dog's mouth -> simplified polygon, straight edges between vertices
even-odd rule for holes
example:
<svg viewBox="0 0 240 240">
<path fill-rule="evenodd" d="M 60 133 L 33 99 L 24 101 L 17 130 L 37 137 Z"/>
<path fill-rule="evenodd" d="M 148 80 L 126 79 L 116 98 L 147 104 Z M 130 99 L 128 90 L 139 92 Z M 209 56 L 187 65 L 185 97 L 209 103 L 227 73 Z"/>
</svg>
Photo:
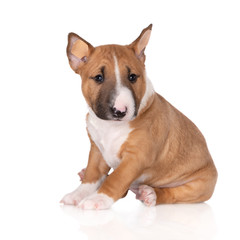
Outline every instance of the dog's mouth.
<svg viewBox="0 0 240 240">
<path fill-rule="evenodd" d="M 112 120 L 115 121 L 120 121 L 118 122 L 123 121 L 125 121 L 123 119 L 114 117 L 113 118 Z"/>
</svg>

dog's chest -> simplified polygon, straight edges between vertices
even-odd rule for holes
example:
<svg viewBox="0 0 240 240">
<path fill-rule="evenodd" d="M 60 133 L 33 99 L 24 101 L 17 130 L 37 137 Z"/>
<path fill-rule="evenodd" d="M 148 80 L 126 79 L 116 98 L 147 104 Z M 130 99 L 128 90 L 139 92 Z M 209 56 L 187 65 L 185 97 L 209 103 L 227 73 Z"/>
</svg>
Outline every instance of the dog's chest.
<svg viewBox="0 0 240 240">
<path fill-rule="evenodd" d="M 107 121 L 99 119 L 95 114 L 91 113 L 90 113 L 87 119 L 87 128 L 90 135 L 92 139 L 95 143 L 101 152 L 105 160 L 109 167 L 113 168 L 117 168 L 120 162 L 120 160 L 118 156 L 119 151 L 122 145 L 126 140 L 131 130 L 128 123 L 127 122 Z"/>
</svg>

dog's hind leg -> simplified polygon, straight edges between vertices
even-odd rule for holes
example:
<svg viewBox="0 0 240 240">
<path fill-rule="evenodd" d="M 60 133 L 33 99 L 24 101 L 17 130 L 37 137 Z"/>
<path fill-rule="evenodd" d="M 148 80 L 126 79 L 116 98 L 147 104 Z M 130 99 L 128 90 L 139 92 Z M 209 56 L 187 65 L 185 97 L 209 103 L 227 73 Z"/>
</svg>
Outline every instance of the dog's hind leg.
<svg viewBox="0 0 240 240">
<path fill-rule="evenodd" d="M 203 179 L 198 179 L 177 187 L 167 188 L 153 188 L 149 186 L 145 185 L 140 186 L 137 193 L 136 198 L 140 200 L 147 206 L 152 206 L 160 204 L 184 203 L 197 203 L 207 201 L 212 195 L 214 188 L 215 184 L 214 180 L 210 182 Z"/>
</svg>

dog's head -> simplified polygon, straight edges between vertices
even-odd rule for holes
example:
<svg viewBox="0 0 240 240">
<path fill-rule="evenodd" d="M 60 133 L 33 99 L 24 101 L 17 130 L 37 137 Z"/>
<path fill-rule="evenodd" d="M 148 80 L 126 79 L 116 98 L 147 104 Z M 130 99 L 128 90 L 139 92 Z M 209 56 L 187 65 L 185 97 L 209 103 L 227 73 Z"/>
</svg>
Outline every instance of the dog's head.
<svg viewBox="0 0 240 240">
<path fill-rule="evenodd" d="M 145 58 L 144 51 L 150 37 L 152 25 L 150 25 L 144 29 L 138 38 L 134 42 L 129 45 L 124 46 L 116 45 L 107 45 L 95 47 L 74 33 L 69 33 L 68 40 L 67 53 L 70 65 L 73 70 L 81 76 L 82 80 L 82 88 L 83 94 L 89 106 L 99 118 L 106 120 L 122 120 L 129 121 L 135 118 L 144 105 L 147 97 L 151 91 L 149 88 L 145 73 L 145 65 L 144 67 Z"/>
</svg>

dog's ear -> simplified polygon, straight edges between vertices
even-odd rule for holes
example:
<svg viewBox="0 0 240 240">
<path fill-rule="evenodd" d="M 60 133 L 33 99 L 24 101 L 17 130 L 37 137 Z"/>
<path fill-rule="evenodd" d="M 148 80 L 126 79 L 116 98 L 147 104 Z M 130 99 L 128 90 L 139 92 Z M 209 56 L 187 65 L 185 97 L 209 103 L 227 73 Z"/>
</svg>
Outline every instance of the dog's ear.
<svg viewBox="0 0 240 240">
<path fill-rule="evenodd" d="M 94 47 L 89 43 L 74 33 L 69 33 L 68 37 L 67 54 L 71 68 L 77 73 L 79 73 L 79 70 L 84 63 L 87 62 L 89 56 L 94 49 Z"/>
<path fill-rule="evenodd" d="M 140 35 L 134 42 L 129 45 L 134 51 L 137 57 L 144 63 L 145 60 L 145 56 L 144 51 L 148 43 L 151 33 L 152 28 L 152 24 L 150 24 L 147 28 L 143 29 Z"/>
</svg>

